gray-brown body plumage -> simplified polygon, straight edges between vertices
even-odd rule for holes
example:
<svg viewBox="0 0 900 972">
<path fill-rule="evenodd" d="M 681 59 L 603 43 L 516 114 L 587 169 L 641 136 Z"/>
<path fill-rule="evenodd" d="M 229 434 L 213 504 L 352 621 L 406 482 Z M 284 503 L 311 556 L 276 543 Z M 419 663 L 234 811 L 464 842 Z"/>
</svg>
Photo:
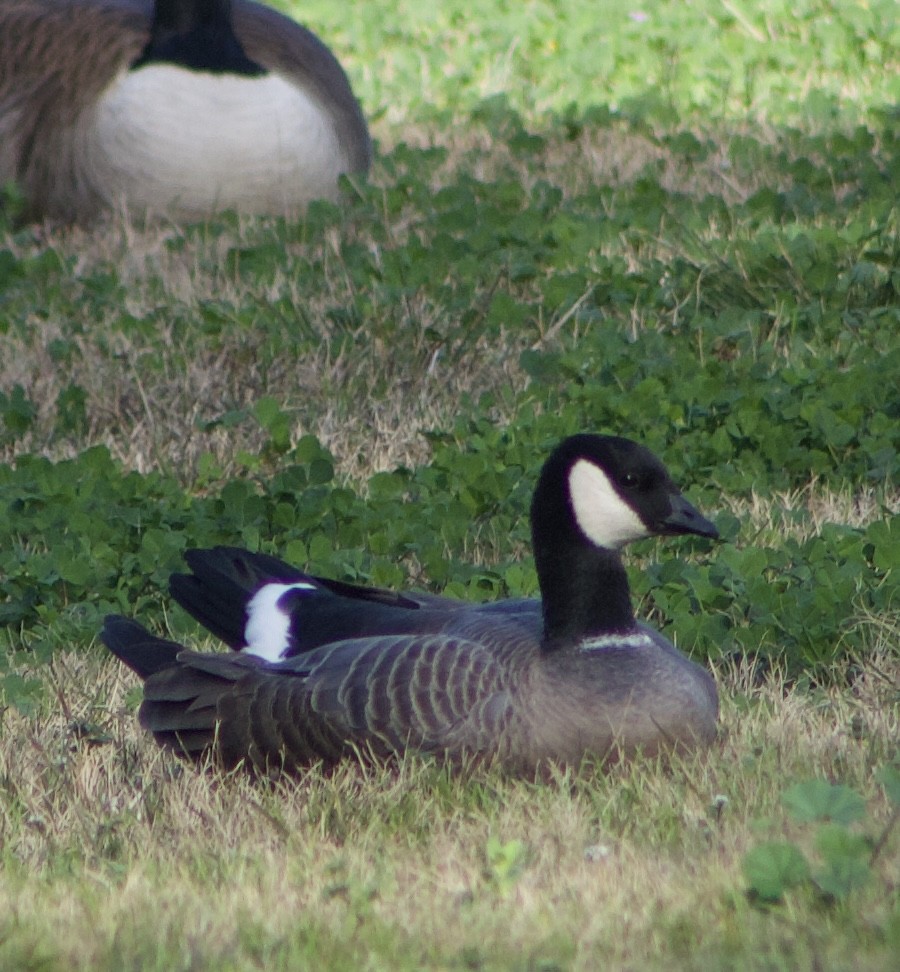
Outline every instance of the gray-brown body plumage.
<svg viewBox="0 0 900 972">
<path fill-rule="evenodd" d="M 102 102 L 130 73 L 150 41 L 154 10 L 153 0 L 4 0 L 0 5 L 0 184 L 15 179 L 24 191 L 29 216 L 87 220 L 113 205 L 131 203 L 136 186 L 151 180 L 155 162 L 199 168 L 209 147 L 201 145 L 172 160 L 173 147 L 162 139 L 155 159 L 151 133 L 149 147 L 132 159 L 127 137 L 120 146 L 108 136 L 100 143 L 98 128 Z M 319 196 L 335 196 L 339 174 L 367 171 L 371 152 L 367 125 L 342 68 L 326 46 L 308 30 L 279 13 L 251 0 L 235 0 L 222 6 L 228 10 L 235 36 L 249 59 L 265 72 L 282 77 L 305 95 L 318 110 L 334 144 L 326 176 L 307 188 L 293 175 L 295 159 L 273 160 L 270 172 L 247 172 L 249 188 L 245 197 L 226 187 L 211 208 L 206 199 L 196 199 L 188 182 L 181 193 L 167 186 L 159 195 L 157 210 L 175 216 L 204 216 L 210 209 L 235 208 L 251 212 L 284 212 Z M 230 123 L 227 97 L 222 98 L 219 117 L 209 120 L 226 132 Z M 129 126 L 141 127 L 141 118 L 128 117 Z M 147 206 L 147 199 L 137 194 L 138 206 Z M 180 92 L 173 90 L 170 100 L 177 103 Z M 285 147 L 302 155 L 304 148 Z M 186 8 L 198 0 L 185 0 Z"/>
<path fill-rule="evenodd" d="M 635 533 L 691 532 L 712 536 L 716 530 L 678 492 L 657 460 L 635 444 L 612 437 L 579 436 L 565 441 L 545 467 L 532 508 L 532 523 L 543 601 L 524 599 L 479 606 L 432 596 L 369 590 L 315 578 L 270 558 L 226 547 L 188 553 L 192 574 L 173 576 L 172 593 L 184 607 L 240 652 L 213 654 L 191 652 L 152 636 L 132 620 L 109 618 L 103 637 L 108 646 L 146 680 L 140 721 L 163 744 L 196 756 L 215 746 L 226 767 L 243 761 L 258 770 L 293 769 L 320 760 L 330 764 L 354 751 L 382 757 L 412 749 L 452 760 L 497 760 L 514 772 L 530 773 L 545 762 L 576 764 L 587 757 L 602 758 L 707 744 L 714 737 L 718 698 L 711 677 L 657 633 L 633 620 L 627 598 L 627 582 L 616 550 L 601 545 L 604 518 L 631 523 Z M 618 492 L 602 492 L 624 466 L 654 480 L 644 495 L 622 502 Z M 571 493 L 585 488 L 603 515 L 595 523 Z M 546 577 L 552 563 L 568 563 L 568 574 Z M 261 635 L 263 621 L 278 635 L 273 641 Z M 588 480 L 571 475 L 588 463 Z M 565 609 L 555 615 L 546 599 Z"/>
</svg>

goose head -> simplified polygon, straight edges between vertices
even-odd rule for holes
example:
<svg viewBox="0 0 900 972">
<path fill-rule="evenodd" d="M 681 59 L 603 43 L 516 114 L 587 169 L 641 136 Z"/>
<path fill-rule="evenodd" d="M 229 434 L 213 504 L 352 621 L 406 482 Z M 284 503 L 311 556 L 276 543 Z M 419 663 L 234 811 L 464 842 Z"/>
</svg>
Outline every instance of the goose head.
<svg viewBox="0 0 900 972">
<path fill-rule="evenodd" d="M 532 502 L 531 513 L 533 550 L 542 594 L 546 644 L 561 645 L 594 636 L 630 630 L 635 625 L 627 579 L 618 551 L 629 542 L 656 535 L 692 534 L 712 538 L 719 536 L 715 526 L 684 497 L 660 460 L 644 447 L 623 437 L 585 434 L 568 437 L 554 450 L 542 469 Z"/>
</svg>

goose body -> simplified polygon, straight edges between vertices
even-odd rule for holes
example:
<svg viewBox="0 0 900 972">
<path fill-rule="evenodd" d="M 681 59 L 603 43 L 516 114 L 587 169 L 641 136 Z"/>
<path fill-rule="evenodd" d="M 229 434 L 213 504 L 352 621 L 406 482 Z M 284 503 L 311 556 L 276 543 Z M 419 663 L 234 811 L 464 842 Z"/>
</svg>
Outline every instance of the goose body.
<svg viewBox="0 0 900 972">
<path fill-rule="evenodd" d="M 561 442 L 543 467 L 532 505 L 532 536 L 542 599 L 514 599 L 481 606 L 433 595 L 398 593 L 317 578 L 268 556 L 225 547 L 191 551 L 185 556 L 192 573 L 173 575 L 170 589 L 175 600 L 232 649 L 226 653 L 197 653 L 151 635 L 137 623 L 120 617 L 108 617 L 102 636 L 107 647 L 145 680 L 140 719 L 162 745 L 196 756 L 214 747 L 226 767 L 244 763 L 258 771 L 293 770 L 318 760 L 330 764 L 355 751 L 382 757 L 412 749 L 452 760 L 496 760 L 514 772 L 529 774 L 547 762 L 577 764 L 583 760 L 698 746 L 713 740 L 718 706 L 715 685 L 707 672 L 674 648 L 662 635 L 635 620 L 618 548 L 629 541 L 656 534 L 693 533 L 714 538 L 716 528 L 683 497 L 660 462 L 643 447 L 620 437 L 580 435 Z"/>
<path fill-rule="evenodd" d="M 340 174 L 367 171 L 371 152 L 367 126 L 342 68 L 326 46 L 308 30 L 275 11 L 251 0 L 4 0 L 0 7 L 0 183 L 15 179 L 24 191 L 29 214 L 85 221 L 114 206 L 183 218 L 201 218 L 223 208 L 255 213 L 288 214 L 314 198 L 336 198 Z"/>
</svg>

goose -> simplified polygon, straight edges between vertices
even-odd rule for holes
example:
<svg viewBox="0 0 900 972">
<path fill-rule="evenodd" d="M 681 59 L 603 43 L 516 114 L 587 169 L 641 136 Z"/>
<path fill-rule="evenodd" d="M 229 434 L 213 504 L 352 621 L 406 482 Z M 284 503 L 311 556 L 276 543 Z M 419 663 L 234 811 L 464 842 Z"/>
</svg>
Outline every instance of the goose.
<svg viewBox="0 0 900 972">
<path fill-rule="evenodd" d="M 24 194 L 27 217 L 87 221 L 114 206 L 190 220 L 224 209 L 285 216 L 317 198 L 337 199 L 339 174 L 367 172 L 372 154 L 367 125 L 343 69 L 328 48 L 310 31 L 262 4 L 246 0 L 4 0 L 0 5 L 0 185 L 16 180 Z"/>
<path fill-rule="evenodd" d="M 296 772 L 316 761 L 328 766 L 353 753 L 385 758 L 416 750 L 456 765 L 495 761 L 514 774 L 532 775 L 544 767 L 702 747 L 715 738 L 719 699 L 712 677 L 659 633 L 634 618 L 620 547 L 650 535 L 685 534 L 717 538 L 716 528 L 679 491 L 662 463 L 645 447 L 619 436 L 580 434 L 561 441 L 542 467 L 531 505 L 532 541 L 541 597 L 474 604 L 430 594 L 394 592 L 315 577 L 270 556 L 227 547 L 187 551 L 188 574 L 173 574 L 169 587 L 174 600 L 230 647 L 228 652 L 196 652 L 152 635 L 136 622 L 120 616 L 107 617 L 100 639 L 144 681 L 139 721 L 164 746 L 195 758 L 212 751 L 226 769 L 242 764 L 259 775 Z"/>
</svg>

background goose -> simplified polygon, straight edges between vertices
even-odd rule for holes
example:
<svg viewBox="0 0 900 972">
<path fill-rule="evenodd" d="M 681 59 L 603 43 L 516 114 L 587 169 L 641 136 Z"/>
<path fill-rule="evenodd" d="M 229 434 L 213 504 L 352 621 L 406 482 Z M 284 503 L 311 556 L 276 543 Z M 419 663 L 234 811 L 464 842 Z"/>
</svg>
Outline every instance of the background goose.
<svg viewBox="0 0 900 972">
<path fill-rule="evenodd" d="M 514 772 L 530 773 L 546 760 L 577 764 L 581 759 L 709 743 L 715 735 L 717 696 L 712 678 L 658 633 L 635 621 L 619 547 L 648 535 L 690 533 L 715 538 L 717 531 L 681 494 L 662 465 L 647 449 L 620 437 L 581 435 L 562 441 L 543 467 L 531 506 L 533 546 L 542 597 L 476 605 L 430 595 L 401 594 L 316 578 L 267 556 L 222 547 L 187 554 L 191 575 L 174 575 L 170 586 L 175 599 L 236 651 L 214 654 L 192 652 L 152 636 L 132 620 L 108 617 L 102 636 L 106 646 L 145 680 L 140 719 L 161 744 L 198 756 L 216 741 L 222 762 L 230 768 L 243 760 L 257 770 L 293 769 L 319 759 L 329 764 L 359 749 L 383 756 L 411 749 L 447 756 L 497 759 Z"/>
<path fill-rule="evenodd" d="M 309 31 L 274 10 L 248 0 L 22 0 L 0 2 L 0 184 L 16 179 L 24 191 L 30 216 L 84 220 L 115 204 L 182 217 L 202 217 L 217 209 L 280 214 L 299 208 L 313 198 L 336 197 L 339 174 L 367 171 L 371 158 L 367 126 L 342 68 L 326 46 Z"/>
</svg>

